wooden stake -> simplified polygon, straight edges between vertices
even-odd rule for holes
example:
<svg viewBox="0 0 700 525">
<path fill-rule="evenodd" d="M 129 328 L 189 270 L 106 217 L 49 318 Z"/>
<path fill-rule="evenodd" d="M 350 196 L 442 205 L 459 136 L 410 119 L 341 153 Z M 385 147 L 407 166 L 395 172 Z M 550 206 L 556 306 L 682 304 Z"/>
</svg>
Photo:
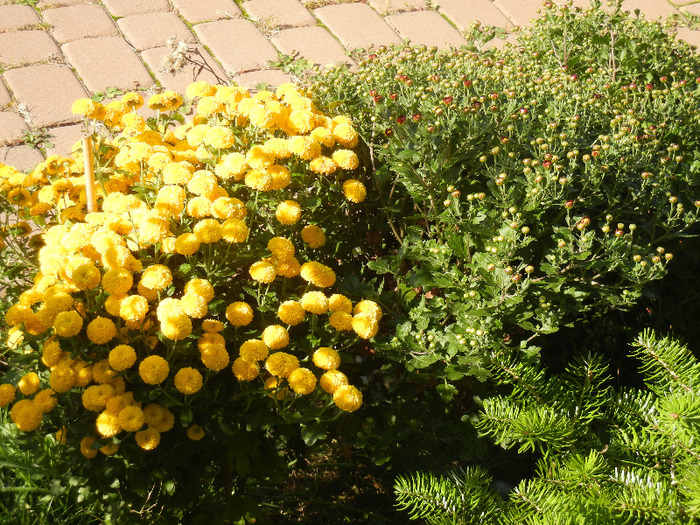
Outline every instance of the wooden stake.
<svg viewBox="0 0 700 525">
<path fill-rule="evenodd" d="M 82 139 L 85 176 L 85 183 L 87 202 L 87 212 L 90 213 L 97 211 L 95 192 L 94 160 L 92 140 L 92 135 L 91 135 Z"/>
</svg>

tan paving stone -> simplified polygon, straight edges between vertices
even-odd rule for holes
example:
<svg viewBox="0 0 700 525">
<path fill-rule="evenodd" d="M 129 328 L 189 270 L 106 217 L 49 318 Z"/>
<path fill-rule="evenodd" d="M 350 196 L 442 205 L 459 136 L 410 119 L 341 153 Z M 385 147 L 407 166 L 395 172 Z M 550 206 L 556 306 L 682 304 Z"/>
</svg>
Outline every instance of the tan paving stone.
<svg viewBox="0 0 700 525">
<path fill-rule="evenodd" d="M 394 28 L 401 37 L 415 45 L 435 46 L 442 49 L 452 47 L 457 48 L 467 43 L 463 36 L 436 11 L 427 10 L 401 13 L 387 16 L 385 20 Z"/>
<path fill-rule="evenodd" d="M 276 69 L 267 69 L 265 70 L 253 71 L 240 74 L 235 76 L 233 79 L 236 83 L 251 90 L 256 89 L 259 84 L 266 84 L 270 86 L 275 87 L 287 82 L 291 82 L 294 80 L 293 76 Z"/>
<path fill-rule="evenodd" d="M 657 0 L 624 0 L 622 6 L 623 10 L 633 13 L 635 9 L 639 9 L 644 15 L 646 19 L 650 20 L 660 18 L 665 19 L 673 14 L 677 14 L 680 12 L 668 2 L 660 2 Z"/>
<path fill-rule="evenodd" d="M 122 89 L 144 89 L 152 86 L 154 82 L 149 73 L 134 50 L 121 37 L 101 37 L 75 41 L 63 45 L 62 49 L 66 57 L 73 66 L 87 88 L 92 92 L 104 91 L 111 86 Z"/>
<path fill-rule="evenodd" d="M 681 7 L 680 9 L 683 13 L 684 12 L 688 13 L 692 15 L 700 16 L 700 3 L 695 3 L 697 4 L 686 5 Z"/>
<path fill-rule="evenodd" d="M 29 129 L 21 115 L 13 111 L 0 111 L 0 145 L 7 145 L 13 143 L 17 143 L 22 140 L 24 132 L 28 131 Z"/>
<path fill-rule="evenodd" d="M 71 108 L 74 101 L 87 95 L 86 91 L 70 68 L 64 65 L 48 64 L 42 64 L 13 69 L 5 72 L 3 76 L 16 101 L 25 105 L 33 117 L 33 125 L 39 127 L 45 127 L 70 122 L 76 122 L 76 117 L 72 113 Z"/>
<path fill-rule="evenodd" d="M 0 110 L 8 106 L 12 103 L 12 98 L 9 92 L 2 81 L 0 79 Z"/>
<path fill-rule="evenodd" d="M 84 38 L 114 35 L 118 33 L 117 28 L 108 13 L 100 5 L 75 5 L 46 10 L 42 11 L 43 20 L 52 26 L 51 33 L 55 40 L 61 44 Z"/>
<path fill-rule="evenodd" d="M 32 170 L 36 165 L 44 160 L 44 158 L 40 151 L 27 145 L 18 145 L 20 146 L 0 147 L 0 163 L 12 166 L 21 171 L 28 172 Z"/>
<path fill-rule="evenodd" d="M 197 49 L 202 55 L 193 57 L 201 64 L 204 60 L 217 74 L 221 81 L 211 72 L 198 66 L 191 64 L 187 64 L 179 73 L 172 75 L 161 71 L 163 59 L 168 52 L 168 48 L 164 46 L 145 50 L 141 55 L 162 86 L 168 89 L 183 93 L 188 85 L 194 81 L 203 80 L 213 84 L 217 84 L 222 81 L 227 84 L 228 80 L 224 71 L 208 52 L 201 45 L 191 46 Z"/>
<path fill-rule="evenodd" d="M 273 36 L 272 41 L 279 50 L 284 54 L 308 60 L 316 64 L 321 65 L 344 63 L 354 66 L 354 61 L 347 56 L 343 47 L 325 28 L 318 26 L 302 27 L 283 30 Z"/>
<path fill-rule="evenodd" d="M 39 23 L 40 19 L 38 15 L 34 9 L 27 5 L 22 5 L 16 4 L 14 5 L 8 5 L 0 6 L 0 32 L 5 31 L 14 30 L 31 25 Z"/>
<path fill-rule="evenodd" d="M 171 9 L 167 0 L 102 0 L 103 4 L 112 15 L 119 17 L 137 14 L 164 11 L 168 11 Z"/>
<path fill-rule="evenodd" d="M 79 5 L 83 5 L 94 4 L 96 0 L 40 0 L 37 4 L 38 9 L 51 8 L 55 8 L 68 6 Z"/>
<path fill-rule="evenodd" d="M 514 25 L 525 26 L 530 25 L 530 20 L 539 18 L 540 14 L 538 11 L 545 9 L 539 1 L 508 0 L 494 0 L 494 6 L 498 8 Z"/>
<path fill-rule="evenodd" d="M 439 12 L 446 16 L 450 20 L 462 31 L 469 31 L 473 22 L 478 21 L 483 25 L 488 25 L 508 29 L 514 26 L 503 13 L 489 0 L 471 0 L 467 3 L 462 0 L 440 0 L 439 5 Z"/>
<path fill-rule="evenodd" d="M 243 3 L 242 7 L 251 18 L 272 28 L 279 27 L 292 27 L 311 26 L 316 25 L 317 22 L 313 15 L 309 12 L 299 0 L 250 0 Z"/>
<path fill-rule="evenodd" d="M 158 12 L 127 16 L 118 20 L 117 24 L 130 43 L 138 50 L 142 50 L 165 45 L 168 39 L 175 37 L 181 40 L 188 41 L 195 39 L 193 35 L 185 24 L 175 12 Z"/>
<path fill-rule="evenodd" d="M 687 28 L 678 28 L 676 37 L 681 40 L 683 40 L 692 45 L 700 49 L 700 31 Z"/>
<path fill-rule="evenodd" d="M 54 147 L 46 148 L 46 156 L 54 155 L 67 156 L 71 153 L 73 144 L 82 139 L 84 128 L 82 124 L 75 124 L 66 126 L 56 127 L 48 129 L 50 137 L 49 141 L 53 144 Z"/>
<path fill-rule="evenodd" d="M 173 5 L 187 21 L 193 24 L 207 21 L 211 21 L 235 17 L 241 17 L 242 14 L 239 8 L 233 0 L 172 0 Z"/>
<path fill-rule="evenodd" d="M 368 4 L 382 16 L 393 13 L 400 12 L 429 9 L 426 0 L 369 0 Z M 442 5 L 442 1 L 438 4 Z"/>
<path fill-rule="evenodd" d="M 277 50 L 255 26 L 252 22 L 242 19 L 231 19 L 199 24 L 194 28 L 201 42 L 207 46 L 221 63 L 225 71 L 234 75 L 241 72 L 266 68 L 269 61 L 277 60 L 278 56 Z"/>
<path fill-rule="evenodd" d="M 29 31 L 20 31 L 4 33 L 0 33 L 0 63 L 8 65 L 22 65 L 39 62 L 61 57 L 61 51 L 46 31 L 36 30 Z"/>
<path fill-rule="evenodd" d="M 357 3 L 324 6 L 313 11 L 316 16 L 340 41 L 347 50 L 362 49 L 394 43 L 399 44 L 403 41 L 389 26 L 379 14 L 366 4 Z"/>
</svg>

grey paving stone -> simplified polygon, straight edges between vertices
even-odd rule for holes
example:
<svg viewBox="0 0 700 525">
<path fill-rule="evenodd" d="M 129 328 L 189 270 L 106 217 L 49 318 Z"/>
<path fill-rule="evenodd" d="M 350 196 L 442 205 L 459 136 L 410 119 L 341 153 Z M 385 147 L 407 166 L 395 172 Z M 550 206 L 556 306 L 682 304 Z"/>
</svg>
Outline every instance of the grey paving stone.
<svg viewBox="0 0 700 525">
<path fill-rule="evenodd" d="M 318 26 L 302 27 L 283 30 L 272 36 L 272 41 L 281 52 L 287 55 L 305 59 L 316 64 L 321 65 L 344 63 L 351 65 L 355 64 L 353 60 L 347 56 L 343 47 L 325 28 Z"/>
<path fill-rule="evenodd" d="M 44 158 L 40 151 L 27 145 L 18 145 L 20 146 L 0 147 L 0 163 L 12 166 L 23 172 L 30 172 L 36 165 L 44 160 Z"/>
<path fill-rule="evenodd" d="M 6 5 L 0 6 L 0 31 L 7 31 L 19 29 L 23 27 L 30 26 L 39 23 L 40 19 L 35 10 L 31 7 L 27 5 L 13 4 L 15 5 Z"/>
<path fill-rule="evenodd" d="M 439 11 L 454 23 L 461 31 L 469 31 L 473 22 L 478 21 L 483 25 L 488 25 L 510 29 L 513 25 L 503 13 L 489 0 L 471 0 L 467 3 L 462 0 L 440 0 L 439 7 Z"/>
<path fill-rule="evenodd" d="M 253 71 L 240 74 L 235 76 L 233 79 L 236 83 L 251 90 L 256 89 L 259 84 L 266 84 L 270 86 L 275 87 L 287 82 L 291 82 L 295 79 L 288 74 L 276 69 L 267 69 L 265 70 Z"/>
<path fill-rule="evenodd" d="M 137 14 L 170 10 L 171 8 L 167 0 L 102 0 L 103 4 L 112 15 L 119 17 Z"/>
<path fill-rule="evenodd" d="M 393 43 L 400 44 L 401 39 L 382 18 L 379 14 L 366 4 L 357 3 L 324 6 L 313 11 L 316 16 L 340 41 L 347 50 L 364 49 Z"/>
<path fill-rule="evenodd" d="M 108 36 L 117 34 L 118 30 L 109 14 L 100 5 L 75 5 L 41 11 L 44 21 L 52 26 L 51 32 L 54 39 L 61 44 L 72 41 L 90 37 Z"/>
<path fill-rule="evenodd" d="M 292 27 L 311 26 L 316 25 L 317 22 L 313 15 L 309 12 L 299 0 L 250 0 L 243 3 L 243 8 L 250 17 L 258 22 L 258 24 L 262 23 L 271 28 L 280 27 Z"/>
<path fill-rule="evenodd" d="M 415 45 L 435 46 L 442 49 L 452 47 L 457 48 L 467 43 L 463 36 L 436 11 L 426 10 L 401 13 L 387 16 L 385 20 L 394 27 L 400 36 Z"/>
<path fill-rule="evenodd" d="M 73 102 L 77 99 L 87 96 L 86 91 L 70 68 L 66 65 L 48 64 L 40 64 L 9 70 L 3 74 L 5 81 L 12 92 L 17 102 L 25 105 L 33 117 L 33 125 L 39 127 L 51 126 L 64 123 L 77 121 L 71 110 Z"/>
<path fill-rule="evenodd" d="M 194 55 L 193 57 L 197 62 L 208 64 L 216 73 L 219 79 L 211 72 L 206 69 L 192 64 L 188 64 L 179 72 L 173 75 L 161 71 L 163 60 L 168 52 L 168 48 L 164 46 L 149 49 L 141 53 L 142 57 L 163 87 L 183 94 L 189 84 L 195 81 L 202 80 L 215 84 L 222 82 L 226 84 L 229 80 L 223 70 L 210 54 L 200 45 L 191 46 L 201 52 L 201 56 Z"/>
<path fill-rule="evenodd" d="M 243 16 L 241 11 L 233 0 L 172 0 L 173 5 L 187 21 L 193 24 L 207 21 L 211 21 Z"/>
<path fill-rule="evenodd" d="M 101 37 L 99 38 L 79 40 L 62 45 L 62 49 L 66 57 L 74 67 L 88 89 L 92 92 L 104 91 L 111 86 L 122 89 L 144 89 L 152 86 L 154 82 L 149 73 L 134 50 L 121 37 Z"/>
<path fill-rule="evenodd" d="M 3 109 L 12 103 L 12 98 L 9 92 L 0 78 L 0 109 Z"/>
<path fill-rule="evenodd" d="M 368 2 L 371 7 L 377 11 L 380 15 L 384 16 L 391 13 L 409 11 L 429 9 L 426 0 L 369 0 Z M 442 5 L 442 1 L 438 3 Z"/>
<path fill-rule="evenodd" d="M 266 68 L 269 61 L 275 61 L 278 57 L 277 50 L 255 26 L 252 22 L 242 19 L 229 19 L 199 24 L 193 28 L 202 43 L 209 47 L 213 54 L 221 63 L 226 72 L 234 75 L 242 72 Z"/>
<path fill-rule="evenodd" d="M 54 146 L 50 148 L 46 148 L 46 156 L 55 155 L 66 156 L 70 154 L 74 143 L 81 140 L 83 135 L 83 124 L 76 124 L 74 125 L 70 125 L 50 128 L 48 132 L 50 135 L 50 141 Z"/>
<path fill-rule="evenodd" d="M 61 51 L 46 31 L 36 30 L 20 31 L 0 33 L 0 63 L 3 64 L 13 66 L 29 64 L 61 57 Z"/>
<path fill-rule="evenodd" d="M 23 117 L 14 111 L 0 111 L 0 145 L 6 145 L 20 142 L 24 133 L 29 130 Z"/>
<path fill-rule="evenodd" d="M 118 26 L 129 41 L 138 51 L 165 45 L 169 38 L 176 37 L 181 40 L 188 41 L 195 39 L 193 35 L 185 24 L 175 12 L 157 12 L 126 16 L 117 21 Z"/>
</svg>

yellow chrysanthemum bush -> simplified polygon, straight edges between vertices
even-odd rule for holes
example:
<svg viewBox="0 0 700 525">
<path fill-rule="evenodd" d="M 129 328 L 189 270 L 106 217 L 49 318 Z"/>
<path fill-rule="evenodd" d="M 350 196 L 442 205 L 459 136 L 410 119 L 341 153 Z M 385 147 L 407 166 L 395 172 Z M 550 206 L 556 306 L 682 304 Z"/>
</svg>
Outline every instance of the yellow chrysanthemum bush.
<svg viewBox="0 0 700 525">
<path fill-rule="evenodd" d="M 162 472 L 171 485 L 161 491 L 179 504 L 191 497 L 184 487 L 196 479 L 237 484 L 259 475 L 254 465 L 267 462 L 266 470 L 281 463 L 274 445 L 292 430 L 310 445 L 324 434 L 322 423 L 362 407 L 361 384 L 345 366 L 355 361 L 348 351 L 377 335 L 383 311 L 377 304 L 342 287 L 347 259 L 361 236 L 348 224 L 366 192 L 356 148 L 358 136 L 349 117 L 323 115 L 306 95 L 290 83 L 252 95 L 241 87 L 195 83 L 185 98 L 171 91 L 152 96 L 146 103 L 156 114 L 148 119 L 136 111 L 144 101 L 133 92 L 107 105 L 85 100 L 75 102 L 74 111 L 83 115 L 94 148 L 95 208 L 92 204 L 80 147 L 69 157 L 50 157 L 27 175 L 6 166 L 0 167 L 0 190 L 16 216 L 36 226 L 36 270 L 5 314 L 11 367 L 0 383 L 0 398 L 20 436 L 56 434 L 62 453 L 70 455 L 87 477 L 101 478 L 107 470 L 121 483 L 118 493 L 142 496 L 152 478 L 144 480 L 144 468 Z M 193 108 L 186 124 L 179 108 Z"/>
</svg>

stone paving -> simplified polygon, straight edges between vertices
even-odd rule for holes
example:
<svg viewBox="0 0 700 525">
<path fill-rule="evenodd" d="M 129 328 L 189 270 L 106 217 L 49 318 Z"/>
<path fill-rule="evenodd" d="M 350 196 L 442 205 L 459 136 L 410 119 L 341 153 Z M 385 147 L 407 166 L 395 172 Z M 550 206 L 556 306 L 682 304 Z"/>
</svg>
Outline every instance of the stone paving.
<svg viewBox="0 0 700 525">
<path fill-rule="evenodd" d="M 195 77 L 196 66 L 190 65 L 172 75 L 161 68 L 164 60 L 171 53 L 167 41 L 173 37 L 186 42 L 211 69 L 196 78 L 216 82 L 235 82 L 252 89 L 264 83 L 273 86 L 293 79 L 290 75 L 269 65 L 283 53 L 321 65 L 344 63 L 353 68 L 359 51 L 381 45 L 408 41 L 442 48 L 466 44 L 465 35 L 475 21 L 509 30 L 529 24 L 542 6 L 541 0 L 101 0 L 0 0 L 0 162 L 28 170 L 49 154 L 68 154 L 72 144 L 81 137 L 82 128 L 70 109 L 75 99 L 97 94 L 107 98 L 132 89 L 147 95 L 167 88 L 182 92 Z M 623 7 L 631 12 L 637 9 L 649 19 L 686 14 L 692 26 L 678 29 L 678 36 L 700 47 L 700 25 L 694 17 L 700 17 L 700 0 L 625 0 Z M 575 6 L 588 7 L 588 0 L 573 0 Z"/>
</svg>

